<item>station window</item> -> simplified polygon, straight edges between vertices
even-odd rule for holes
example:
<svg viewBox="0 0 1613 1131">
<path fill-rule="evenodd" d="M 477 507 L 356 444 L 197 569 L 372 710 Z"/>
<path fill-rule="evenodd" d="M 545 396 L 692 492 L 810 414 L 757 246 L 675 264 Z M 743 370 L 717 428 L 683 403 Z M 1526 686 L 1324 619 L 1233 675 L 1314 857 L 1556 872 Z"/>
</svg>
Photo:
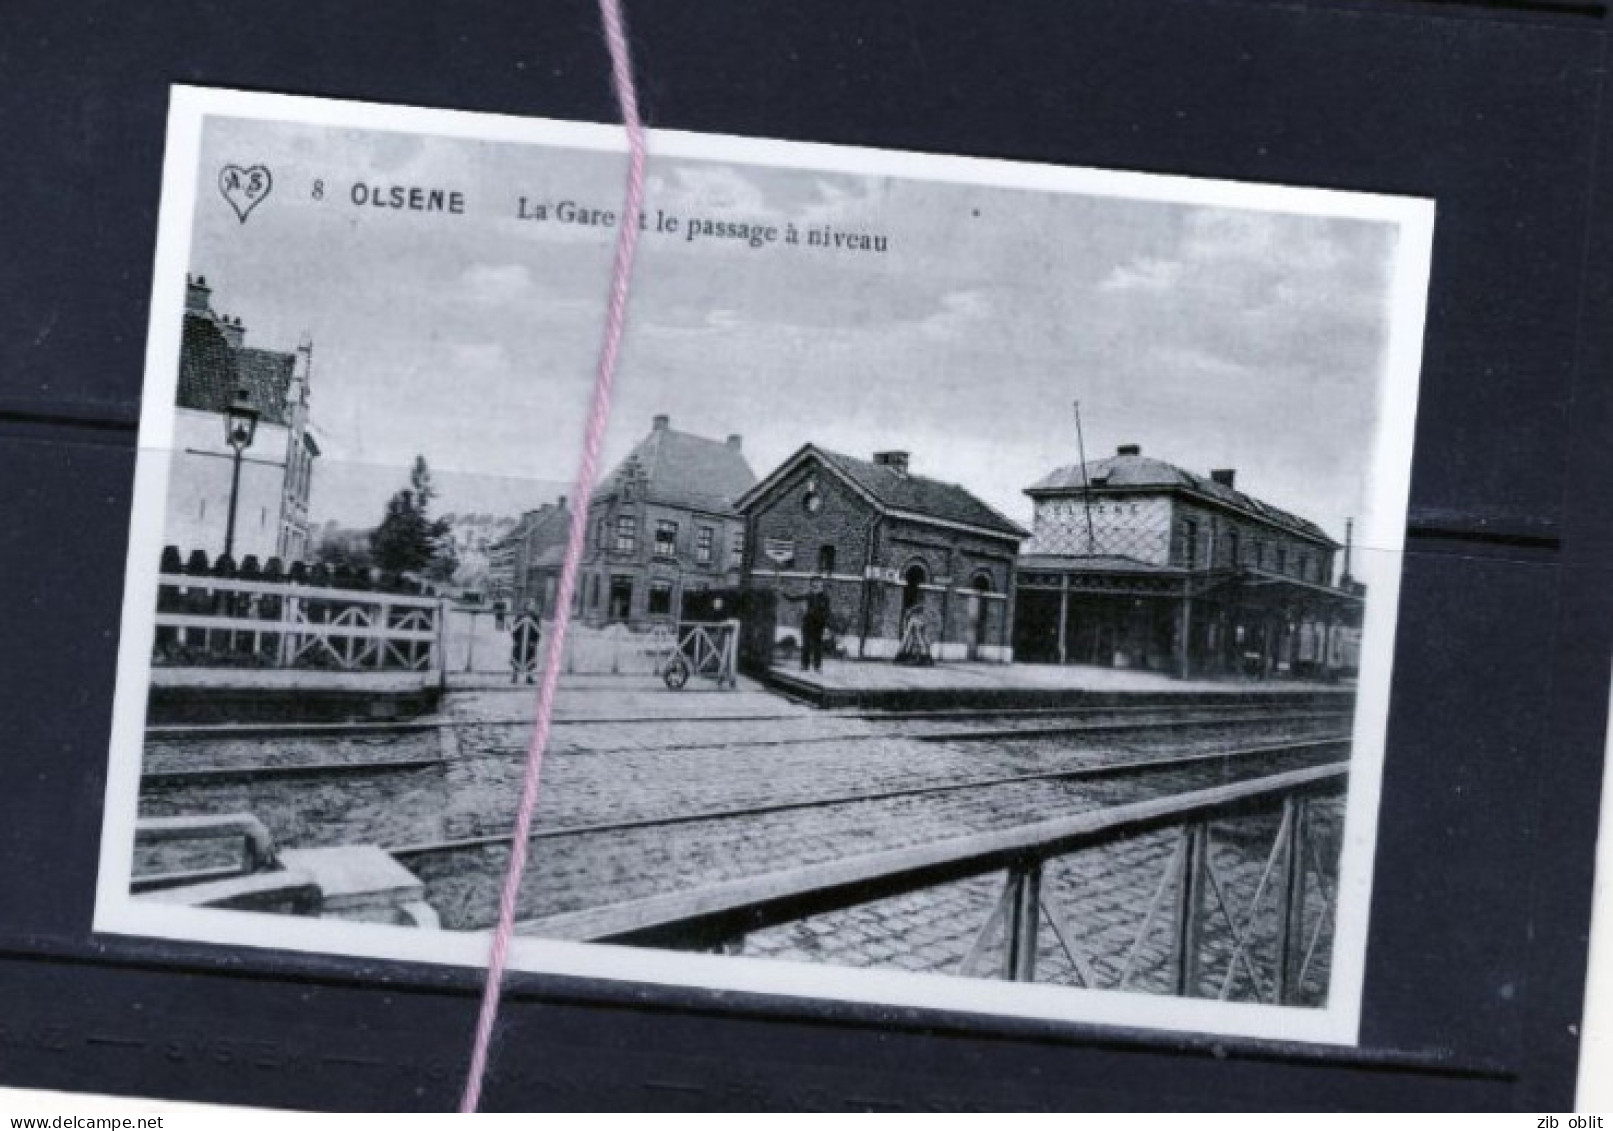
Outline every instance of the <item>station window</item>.
<svg viewBox="0 0 1613 1131">
<path fill-rule="evenodd" d="M 834 572 L 836 560 L 836 548 L 832 545 L 825 545 L 819 548 L 818 559 L 818 573 L 828 575 Z"/>
<path fill-rule="evenodd" d="M 617 553 L 632 554 L 636 548 L 636 516 L 625 515 L 618 517 L 616 530 L 615 549 Z"/>
<path fill-rule="evenodd" d="M 662 520 L 657 523 L 655 537 L 654 552 L 657 557 L 675 557 L 677 550 L 678 523 L 667 520 Z"/>
<path fill-rule="evenodd" d="M 730 563 L 732 568 L 742 567 L 745 549 L 745 529 L 741 527 L 735 529 L 732 533 L 730 543 Z"/>
<path fill-rule="evenodd" d="M 698 529 L 696 545 L 696 560 L 698 564 L 707 565 L 712 563 L 714 556 L 715 530 L 708 526 L 702 526 Z"/>
<path fill-rule="evenodd" d="M 1280 573 L 1287 573 L 1287 547 L 1283 545 L 1279 545 L 1276 550 L 1276 570 Z"/>
<path fill-rule="evenodd" d="M 602 552 L 606 545 L 608 528 L 606 519 L 600 518 L 596 524 L 595 535 L 595 550 Z"/>
<path fill-rule="evenodd" d="M 1229 566 L 1237 566 L 1240 561 L 1240 539 L 1237 531 L 1229 529 L 1226 534 L 1225 542 L 1226 548 L 1226 561 Z"/>
<path fill-rule="evenodd" d="M 648 612 L 650 616 L 670 616 L 672 603 L 672 584 L 667 581 L 652 581 L 648 593 Z"/>
</svg>

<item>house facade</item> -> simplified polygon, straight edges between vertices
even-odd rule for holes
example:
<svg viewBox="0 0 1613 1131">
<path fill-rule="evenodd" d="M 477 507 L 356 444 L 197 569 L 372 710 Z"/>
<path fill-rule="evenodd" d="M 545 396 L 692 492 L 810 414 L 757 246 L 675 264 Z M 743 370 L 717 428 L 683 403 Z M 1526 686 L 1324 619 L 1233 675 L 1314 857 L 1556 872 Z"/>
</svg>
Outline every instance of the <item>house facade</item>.
<svg viewBox="0 0 1613 1131">
<path fill-rule="evenodd" d="M 1060 468 L 1025 490 L 1035 505 L 1033 532 L 1018 562 L 1015 645 L 1021 660 L 1143 668 L 1186 676 L 1236 674 L 1264 677 L 1349 672 L 1356 664 L 1364 589 L 1347 575 L 1335 576 L 1340 545 L 1315 524 L 1238 490 L 1234 470 L 1215 470 L 1204 476 L 1143 454 L 1138 445 L 1122 445 L 1113 457 Z"/>
<path fill-rule="evenodd" d="M 822 578 L 831 606 L 830 629 L 851 658 L 884 659 L 896 656 L 906 613 L 916 606 L 924 609 L 936 659 L 1011 661 L 1014 561 L 1027 531 L 958 485 L 912 474 L 906 452 L 884 452 L 867 461 L 808 445 L 800 449 L 738 502 L 746 523 L 746 585 L 778 593 L 776 638 L 799 640 L 804 594 L 812 577 Z"/>
<path fill-rule="evenodd" d="M 576 601 L 576 615 L 592 626 L 620 623 L 636 629 L 678 620 L 685 594 L 738 585 L 745 553 L 745 525 L 734 503 L 756 483 L 737 434 L 720 441 L 674 430 L 667 415 L 655 416 L 651 430 L 603 482 L 590 501 L 587 533 Z"/>
<path fill-rule="evenodd" d="M 312 344 L 305 340 L 290 352 L 248 347 L 242 320 L 215 312 L 205 277 L 188 278 L 174 427 L 174 454 L 169 481 L 165 541 L 188 555 L 199 549 L 212 558 L 224 551 L 230 511 L 235 454 L 226 441 L 225 411 L 242 389 L 260 415 L 251 445 L 243 451 L 239 483 L 235 491 L 235 558 L 279 559 L 286 565 L 312 557 L 308 506 L 319 447 L 309 426 Z"/>
<path fill-rule="evenodd" d="M 565 495 L 554 503 L 546 504 L 526 514 L 517 529 L 513 566 L 512 608 L 517 611 L 530 611 L 543 618 L 553 614 L 572 517 Z"/>
</svg>

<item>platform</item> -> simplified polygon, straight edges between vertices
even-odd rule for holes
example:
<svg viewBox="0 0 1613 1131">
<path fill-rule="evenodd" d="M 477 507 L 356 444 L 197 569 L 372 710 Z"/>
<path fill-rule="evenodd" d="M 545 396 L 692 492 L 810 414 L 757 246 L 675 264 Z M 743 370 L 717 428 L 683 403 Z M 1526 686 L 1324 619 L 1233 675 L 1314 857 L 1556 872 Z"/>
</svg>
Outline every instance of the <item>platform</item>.
<svg viewBox="0 0 1613 1131">
<path fill-rule="evenodd" d="M 1180 704 L 1201 700 L 1215 702 L 1276 700 L 1287 704 L 1303 698 L 1319 698 L 1331 702 L 1354 695 L 1354 683 L 1292 680 L 1184 680 L 1154 672 L 1076 665 L 963 662 L 945 662 L 926 667 L 901 666 L 887 661 L 824 660 L 822 671 L 810 672 L 788 664 L 778 664 L 757 676 L 775 691 L 819 707 L 897 710 L 942 708 L 1100 706 L 1109 702 L 1144 703 L 1156 701 Z"/>
<path fill-rule="evenodd" d="M 337 671 L 310 669 L 278 669 L 182 667 L 155 666 L 151 669 L 148 720 L 152 725 L 266 722 L 330 722 L 348 720 L 409 719 L 435 710 L 441 693 L 442 675 L 434 671 Z"/>
</svg>

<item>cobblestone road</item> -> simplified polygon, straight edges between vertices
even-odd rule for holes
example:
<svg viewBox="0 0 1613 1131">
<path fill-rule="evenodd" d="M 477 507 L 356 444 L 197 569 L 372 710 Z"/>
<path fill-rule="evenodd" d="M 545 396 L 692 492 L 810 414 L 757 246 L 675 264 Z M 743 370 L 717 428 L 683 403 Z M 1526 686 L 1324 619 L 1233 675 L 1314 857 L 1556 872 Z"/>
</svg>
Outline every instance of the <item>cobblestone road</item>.
<svg viewBox="0 0 1613 1131">
<path fill-rule="evenodd" d="M 1045 717 L 910 720 L 901 722 L 810 710 L 756 689 L 671 695 L 650 682 L 602 677 L 570 681 L 562 694 L 520 914 L 531 919 L 781 871 L 828 860 L 1050 819 L 1142 797 L 1138 779 L 1015 782 L 863 800 L 838 799 L 1125 761 L 1337 735 L 1346 727 L 1337 715 L 1249 720 L 1250 712 L 1183 714 L 1204 725 L 1179 729 L 925 741 L 923 734 L 976 727 L 1038 729 L 1062 721 Z M 491 686 L 450 694 L 440 727 L 397 734 L 151 741 L 147 771 L 304 767 L 296 773 L 194 780 L 152 779 L 142 791 L 142 812 L 150 816 L 253 811 L 284 846 L 373 843 L 395 848 L 499 836 L 509 828 L 530 726 L 532 689 Z M 753 934 L 746 953 L 785 959 L 955 972 L 997 899 L 1001 878 L 985 877 Z M 1102 986 L 1117 979 L 1174 844 L 1167 833 L 1074 855 L 1049 866 L 1043 889 L 1078 939 L 1076 948 Z M 403 854 L 450 929 L 488 926 L 508 847 L 496 841 Z M 1257 884 L 1275 826 L 1252 819 L 1221 828 L 1214 859 L 1229 902 L 1241 909 Z M 1130 988 L 1161 991 L 1170 983 L 1164 965 L 1172 930 L 1168 905 L 1140 944 Z M 1212 919 L 1206 937 L 1206 993 L 1218 993 L 1233 942 L 1224 924 Z M 1074 967 L 1049 930 L 1043 932 L 1039 977 L 1074 982 Z M 1268 761 L 1222 769 L 1215 778 L 1178 770 L 1177 788 L 1196 788 L 1273 769 Z M 1324 923 L 1307 984 L 1313 1001 L 1324 986 L 1330 927 Z M 1254 917 L 1254 956 L 1261 961 L 1273 921 L 1269 909 Z M 342 774 L 315 767 L 389 761 L 427 763 Z M 670 819 L 679 823 L 567 833 L 569 829 Z M 1121 721 L 1125 712 L 1083 713 L 1081 726 Z M 1249 996 L 1249 977 L 1239 964 L 1229 994 Z M 1323 855 L 1333 851 L 1330 818 L 1318 817 Z M 980 971 L 1000 965 L 1000 941 L 992 940 Z M 688 818 L 772 806 L 740 817 Z M 1322 903 L 1316 896 L 1308 913 L 1314 928 Z"/>
<path fill-rule="evenodd" d="M 1064 857 L 1043 870 L 1043 901 L 1056 910 L 1095 988 L 1117 988 L 1124 972 L 1128 989 L 1157 993 L 1174 993 L 1175 970 L 1170 951 L 1176 928 L 1175 900 L 1164 899 L 1146 935 L 1139 939 L 1148 911 L 1175 850 L 1177 833 L 1163 832 Z M 742 953 L 762 957 L 853 966 L 887 966 L 910 971 L 957 974 L 998 899 L 1005 876 L 999 873 L 793 923 L 748 935 Z M 1269 882 L 1257 908 L 1250 907 L 1277 829 L 1276 819 L 1251 818 L 1212 826 L 1213 864 L 1250 959 L 1233 964 L 1234 938 L 1212 895 L 1204 929 L 1199 996 L 1218 997 L 1232 965 L 1229 1000 L 1272 1000 L 1277 928 L 1277 895 Z M 1313 879 L 1307 894 L 1300 939 L 1318 938 L 1296 997 L 1301 1005 L 1325 1002 L 1332 937 L 1331 913 Z M 1083 978 L 1043 917 L 1036 965 L 1038 981 L 1080 986 Z M 1312 805 L 1311 828 L 1324 867 L 1335 870 L 1342 805 L 1330 800 Z M 989 977 L 1003 967 L 1004 936 L 1000 927 L 991 932 L 976 972 Z"/>
</svg>

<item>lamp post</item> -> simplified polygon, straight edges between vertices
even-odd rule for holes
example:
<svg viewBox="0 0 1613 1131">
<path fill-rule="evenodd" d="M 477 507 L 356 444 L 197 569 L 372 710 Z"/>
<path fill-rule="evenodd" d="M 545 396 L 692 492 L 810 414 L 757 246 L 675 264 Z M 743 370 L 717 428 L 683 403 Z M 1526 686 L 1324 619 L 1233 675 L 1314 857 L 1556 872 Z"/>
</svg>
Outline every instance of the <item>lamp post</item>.
<svg viewBox="0 0 1613 1131">
<path fill-rule="evenodd" d="M 224 553 L 233 562 L 234 539 L 240 475 L 244 451 L 252 444 L 261 412 L 253 406 L 248 390 L 240 387 L 225 412 L 226 441 L 233 452 L 232 478 Z"/>
</svg>

